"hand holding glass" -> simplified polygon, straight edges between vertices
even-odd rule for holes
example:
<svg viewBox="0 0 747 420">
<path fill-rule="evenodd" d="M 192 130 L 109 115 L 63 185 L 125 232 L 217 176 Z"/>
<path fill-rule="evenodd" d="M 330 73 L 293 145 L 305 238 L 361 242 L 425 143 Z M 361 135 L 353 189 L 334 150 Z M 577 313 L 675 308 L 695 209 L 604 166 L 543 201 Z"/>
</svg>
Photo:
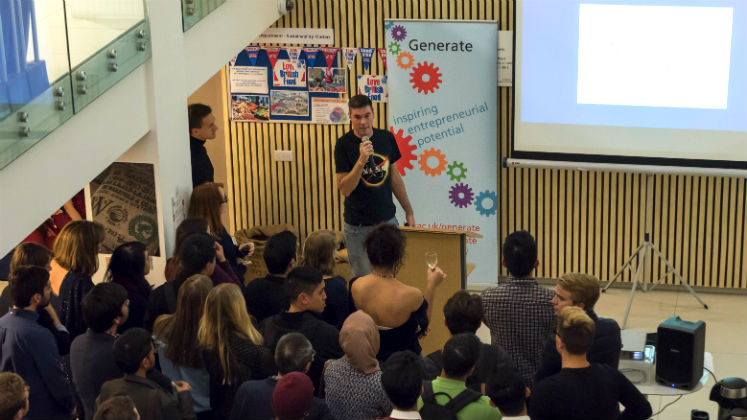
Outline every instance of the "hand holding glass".
<svg viewBox="0 0 747 420">
<path fill-rule="evenodd" d="M 431 251 L 425 253 L 425 261 L 429 269 L 432 270 L 437 266 L 438 259 L 438 255 L 437 252 Z"/>
</svg>

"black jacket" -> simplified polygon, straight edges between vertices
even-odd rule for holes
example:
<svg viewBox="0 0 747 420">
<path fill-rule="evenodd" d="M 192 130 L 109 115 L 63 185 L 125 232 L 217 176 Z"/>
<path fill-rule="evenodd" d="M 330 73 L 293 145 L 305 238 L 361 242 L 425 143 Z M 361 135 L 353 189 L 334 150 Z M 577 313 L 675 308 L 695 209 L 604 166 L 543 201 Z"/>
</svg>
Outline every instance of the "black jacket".
<svg viewBox="0 0 747 420">
<path fill-rule="evenodd" d="M 327 360 L 340 358 L 344 354 L 339 344 L 339 332 L 336 328 L 322 320 L 320 315 L 311 311 L 294 312 L 283 312 L 264 320 L 260 326 L 260 330 L 263 334 L 265 345 L 274 353 L 277 343 L 282 336 L 290 332 L 298 332 L 303 334 L 311 343 L 316 354 L 307 375 L 312 379 L 314 386 L 318 390 L 324 364 Z"/>
<path fill-rule="evenodd" d="M 606 318 L 599 318 L 593 310 L 586 313 L 595 321 L 595 335 L 594 340 L 587 354 L 587 358 L 589 362 L 607 365 L 618 370 L 620 354 L 622 347 L 620 327 L 614 319 Z M 543 350 L 541 362 L 535 376 L 535 383 L 546 377 L 553 375 L 561 371 L 562 362 L 560 356 L 555 347 L 555 337 L 553 335 L 546 340 Z"/>
<path fill-rule="evenodd" d="M 190 147 L 192 174 L 193 188 L 204 183 L 214 181 L 214 169 L 205 147 L 205 140 L 200 140 L 194 137 L 190 136 Z"/>
</svg>

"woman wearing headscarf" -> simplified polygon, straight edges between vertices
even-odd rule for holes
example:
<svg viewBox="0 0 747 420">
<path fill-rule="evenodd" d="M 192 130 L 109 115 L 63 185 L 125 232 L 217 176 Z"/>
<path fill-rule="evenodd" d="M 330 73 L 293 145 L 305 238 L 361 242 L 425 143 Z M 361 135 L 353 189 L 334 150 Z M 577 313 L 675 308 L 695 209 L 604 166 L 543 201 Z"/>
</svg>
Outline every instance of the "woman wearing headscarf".
<svg viewBox="0 0 747 420">
<path fill-rule="evenodd" d="M 345 354 L 342 358 L 326 362 L 324 373 L 325 399 L 328 406 L 335 418 L 352 420 L 375 419 L 385 417 L 391 412 L 392 406 L 381 384 L 381 371 L 376 356 L 379 350 L 380 340 L 378 331 L 372 318 L 362 310 L 358 310 L 349 316 L 343 324 L 339 337 L 340 344 Z"/>
</svg>

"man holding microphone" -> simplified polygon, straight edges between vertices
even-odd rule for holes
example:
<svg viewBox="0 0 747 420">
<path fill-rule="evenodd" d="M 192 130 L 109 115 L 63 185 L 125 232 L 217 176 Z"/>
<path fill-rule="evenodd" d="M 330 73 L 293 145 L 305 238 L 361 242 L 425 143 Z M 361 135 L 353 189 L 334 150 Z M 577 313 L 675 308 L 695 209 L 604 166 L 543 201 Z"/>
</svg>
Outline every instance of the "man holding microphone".
<svg viewBox="0 0 747 420">
<path fill-rule="evenodd" d="M 401 156 L 394 135 L 388 131 L 373 128 L 374 114 L 371 101 L 366 95 L 354 95 L 349 101 L 349 115 L 353 129 L 338 139 L 335 146 L 336 181 L 339 189 L 345 198 L 344 203 L 344 237 L 350 263 L 355 277 L 369 274 L 371 270 L 367 255 L 363 247 L 363 240 L 374 225 L 383 222 L 398 224 L 395 215 L 396 209 L 392 199 L 393 193 L 405 212 L 407 226 L 415 226 L 413 211 L 409 201 L 403 180 L 396 167 L 396 162 Z"/>
</svg>

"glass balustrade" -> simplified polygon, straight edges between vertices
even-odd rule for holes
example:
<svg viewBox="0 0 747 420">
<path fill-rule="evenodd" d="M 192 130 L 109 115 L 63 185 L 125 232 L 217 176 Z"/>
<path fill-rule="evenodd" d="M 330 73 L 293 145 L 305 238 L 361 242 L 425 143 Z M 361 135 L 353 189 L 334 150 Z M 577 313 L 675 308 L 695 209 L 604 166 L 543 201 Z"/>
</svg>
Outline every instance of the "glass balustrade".
<svg viewBox="0 0 747 420">
<path fill-rule="evenodd" d="M 0 168 L 4 167 L 72 116 L 73 112 L 69 63 L 64 12 L 64 2 L 60 0 L 0 0 Z"/>
<path fill-rule="evenodd" d="M 150 38 L 145 0 L 0 0 L 0 170 L 7 165 L 131 72 L 150 58 Z"/>
<path fill-rule="evenodd" d="M 226 1 L 224 0 L 182 0 L 182 14 L 183 30 L 184 33 Z"/>
</svg>

